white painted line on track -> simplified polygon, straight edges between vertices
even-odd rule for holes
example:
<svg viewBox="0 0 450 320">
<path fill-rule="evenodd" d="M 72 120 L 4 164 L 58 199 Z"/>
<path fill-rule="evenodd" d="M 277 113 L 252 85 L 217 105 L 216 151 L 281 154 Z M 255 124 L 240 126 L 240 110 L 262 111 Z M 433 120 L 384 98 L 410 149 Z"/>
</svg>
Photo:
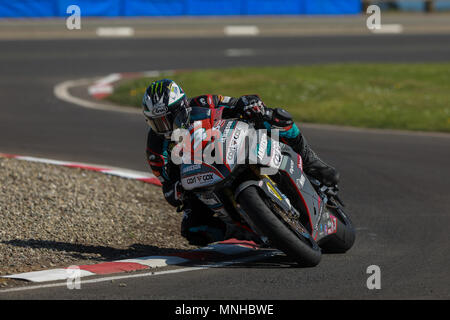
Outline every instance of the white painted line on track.
<svg viewBox="0 0 450 320">
<path fill-rule="evenodd" d="M 156 272 L 148 272 L 140 274 L 117 276 L 104 277 L 88 280 L 81 280 L 81 285 L 92 283 L 98 283 L 108 281 L 119 280 L 144 277 L 160 275 L 178 273 L 205 269 L 208 267 L 191 267 L 189 268 L 185 268 L 181 269 L 171 270 Z M 66 286 L 68 282 L 63 282 L 61 283 L 57 283 L 42 285 L 37 285 L 22 287 L 6 289 L 0 290 L 0 294 L 3 293 L 13 292 L 34 290 L 39 289 L 61 287 Z"/>
<path fill-rule="evenodd" d="M 105 281 L 120 280 L 138 278 L 161 275 L 172 274 L 185 272 L 201 270 L 212 268 L 216 268 L 223 267 L 239 263 L 243 263 L 255 261 L 281 254 L 280 251 L 273 250 L 268 252 L 252 256 L 242 258 L 230 261 L 220 262 L 209 265 L 202 265 L 198 266 L 179 269 L 162 271 L 158 272 L 149 272 L 129 275 L 113 276 L 92 279 L 90 280 L 81 280 L 81 287 L 85 284 L 107 282 Z M 36 285 L 23 287 L 13 288 L 6 289 L 0 290 L 0 294 L 3 293 L 25 291 L 48 288 L 62 287 L 67 286 L 67 282 L 65 280 L 64 282 L 42 285 Z"/>
<path fill-rule="evenodd" d="M 102 37 L 129 37 L 134 36 L 135 33 L 133 28 L 129 27 L 100 27 L 96 29 L 96 32 L 97 36 Z"/>
<path fill-rule="evenodd" d="M 237 25 L 235 26 L 226 26 L 224 29 L 224 34 L 227 36 L 255 36 L 259 35 L 260 32 L 258 27 L 257 26 L 247 25 Z"/>
<path fill-rule="evenodd" d="M 20 279 L 23 280 L 38 282 L 63 280 L 67 279 L 69 275 L 68 270 L 70 269 L 64 268 L 60 268 L 58 269 L 53 269 L 43 270 L 36 272 L 29 272 L 20 274 Z M 78 270 L 80 277 L 91 276 L 96 274 L 85 270 Z M 19 279 L 14 276 L 16 275 L 10 275 L 12 276 L 6 275 L 1 277 L 4 278 Z"/>
<path fill-rule="evenodd" d="M 109 104 L 103 104 L 90 101 L 75 97 L 69 93 L 69 89 L 73 87 L 85 85 L 92 83 L 92 79 L 81 79 L 77 80 L 71 80 L 67 81 L 57 84 L 54 88 L 54 93 L 56 97 L 64 101 L 81 106 L 87 108 L 106 111 L 124 112 L 126 113 L 141 114 L 142 110 L 138 108 L 120 106 L 116 106 Z"/>
<path fill-rule="evenodd" d="M 113 73 L 106 76 L 97 81 L 96 80 L 96 84 L 101 84 L 105 85 L 106 84 L 110 84 L 117 81 L 121 79 L 122 77 L 120 73 Z"/>
<path fill-rule="evenodd" d="M 225 51 L 225 56 L 230 57 L 253 56 L 255 55 L 255 50 L 246 48 L 231 48 L 226 50 Z"/>
<path fill-rule="evenodd" d="M 92 86 L 88 88 L 88 93 L 93 96 L 100 94 L 112 94 L 114 90 L 112 86 L 103 86 L 97 85 L 99 86 Z"/>
<path fill-rule="evenodd" d="M 175 256 L 151 256 L 149 257 L 137 258 L 121 260 L 117 261 L 118 262 L 124 262 L 124 263 L 128 262 L 141 264 L 147 266 L 151 268 L 160 267 L 164 267 L 168 265 L 174 265 L 188 262 L 190 260 Z"/>
<path fill-rule="evenodd" d="M 371 30 L 373 33 L 378 34 L 399 34 L 403 32 L 403 26 L 400 24 L 382 24 L 380 29 L 375 29 Z"/>
</svg>

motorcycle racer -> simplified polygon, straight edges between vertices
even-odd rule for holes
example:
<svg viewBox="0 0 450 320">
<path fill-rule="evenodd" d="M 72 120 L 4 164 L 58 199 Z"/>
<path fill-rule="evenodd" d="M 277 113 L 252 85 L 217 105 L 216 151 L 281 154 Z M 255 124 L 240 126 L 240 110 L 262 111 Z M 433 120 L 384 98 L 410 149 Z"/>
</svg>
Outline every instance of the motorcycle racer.
<svg viewBox="0 0 450 320">
<path fill-rule="evenodd" d="M 181 185 L 179 168 L 170 160 L 170 152 L 174 144 L 171 140 L 171 133 L 177 128 L 187 128 L 191 121 L 199 119 L 191 119 L 191 107 L 196 107 L 214 109 L 218 108 L 222 109 L 222 118 L 243 118 L 249 121 L 261 121 L 267 127 L 279 130 L 279 137 L 282 142 L 292 147 L 302 158 L 304 172 L 319 180 L 326 185 L 336 185 L 339 179 L 338 172 L 319 158 L 311 148 L 288 112 L 281 108 L 268 108 L 257 95 L 245 95 L 238 98 L 226 96 L 206 94 L 188 99 L 182 88 L 171 79 L 163 79 L 154 82 L 147 88 L 143 98 L 143 114 L 150 127 L 147 139 L 147 160 L 154 175 L 161 181 L 164 196 L 168 203 L 184 212 L 181 227 L 181 233 L 192 245 L 202 245 L 232 237 L 240 238 L 245 237 L 246 230 L 240 226 L 230 225 L 213 215 L 214 213 L 198 199 L 192 196 L 186 196 Z"/>
</svg>

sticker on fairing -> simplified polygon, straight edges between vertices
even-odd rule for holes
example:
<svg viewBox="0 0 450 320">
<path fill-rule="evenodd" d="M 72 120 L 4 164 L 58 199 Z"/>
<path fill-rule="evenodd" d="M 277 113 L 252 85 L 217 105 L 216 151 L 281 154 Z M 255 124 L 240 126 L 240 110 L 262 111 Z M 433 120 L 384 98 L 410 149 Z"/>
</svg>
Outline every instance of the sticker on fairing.
<svg viewBox="0 0 450 320">
<path fill-rule="evenodd" d="M 211 172 L 207 172 L 209 173 L 205 173 L 194 175 L 195 176 L 186 177 L 181 179 L 182 181 L 183 188 L 187 190 L 191 190 L 196 188 L 201 187 L 208 185 L 210 185 L 222 180 L 222 178 Z"/>
<path fill-rule="evenodd" d="M 223 96 L 222 99 L 222 101 L 220 102 L 224 103 L 228 103 L 231 99 L 231 97 L 227 96 Z"/>
<path fill-rule="evenodd" d="M 188 165 L 182 166 L 181 173 L 184 174 L 185 174 L 189 172 L 199 170 L 201 168 L 201 164 L 195 164 L 191 165 Z"/>
<path fill-rule="evenodd" d="M 303 173 L 303 164 L 302 157 L 299 155 L 297 155 L 297 166 Z"/>
<path fill-rule="evenodd" d="M 303 173 L 299 179 L 296 179 L 296 184 L 299 189 L 302 189 L 304 185 L 305 179 L 305 175 L 304 177 Z"/>
<path fill-rule="evenodd" d="M 330 219 L 327 224 L 325 229 L 328 235 L 335 233 L 336 233 L 337 229 L 337 218 L 334 216 L 330 214 Z"/>
</svg>

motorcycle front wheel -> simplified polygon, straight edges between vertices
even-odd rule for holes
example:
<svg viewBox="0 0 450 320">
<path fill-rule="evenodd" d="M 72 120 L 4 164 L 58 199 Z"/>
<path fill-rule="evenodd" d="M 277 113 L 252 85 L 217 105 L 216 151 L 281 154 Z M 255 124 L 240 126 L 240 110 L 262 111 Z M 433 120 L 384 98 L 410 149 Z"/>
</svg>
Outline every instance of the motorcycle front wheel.
<svg viewBox="0 0 450 320">
<path fill-rule="evenodd" d="M 238 198 L 238 202 L 255 226 L 261 233 L 269 239 L 270 243 L 294 260 L 302 267 L 313 267 L 319 264 L 321 257 L 321 249 L 306 231 L 293 230 L 293 227 L 286 221 L 284 221 L 282 216 L 268 206 L 264 194 L 259 192 L 257 187 L 253 186 L 249 186 L 240 193 Z"/>
</svg>

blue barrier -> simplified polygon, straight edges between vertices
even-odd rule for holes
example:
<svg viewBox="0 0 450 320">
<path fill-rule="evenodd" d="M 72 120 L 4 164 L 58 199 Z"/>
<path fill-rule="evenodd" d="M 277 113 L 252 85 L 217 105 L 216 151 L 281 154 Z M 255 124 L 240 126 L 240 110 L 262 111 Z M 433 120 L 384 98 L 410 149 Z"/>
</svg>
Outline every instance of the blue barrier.
<svg viewBox="0 0 450 320">
<path fill-rule="evenodd" d="M 40 1 L 30 0 L 15 0 L 17 1 L 0 0 L 0 17 L 51 17 L 56 16 L 56 12 L 57 4 L 55 0 L 44 0 Z"/>
<path fill-rule="evenodd" d="M 311 14 L 358 14 L 361 9 L 361 0 L 356 0 L 0 0 L 0 17 L 6 18 L 17 17 L 67 17 L 66 9 L 70 5 L 78 5 L 81 9 L 81 16 L 103 16 L 107 17 L 122 16 L 192 16 L 215 15 L 288 15 Z"/>
<path fill-rule="evenodd" d="M 273 14 L 278 15 L 289 14 L 294 15 L 303 14 L 307 13 L 303 11 L 303 1 L 281 0 L 246 0 L 244 6 L 244 13 L 250 15 L 269 15 Z"/>
<path fill-rule="evenodd" d="M 400 10 L 405 11 L 423 11 L 424 9 L 424 2 L 419 0 L 413 1 L 410 0 L 408 1 L 397 0 L 396 4 Z M 434 3 L 434 7 L 436 11 L 445 10 L 450 10 L 450 1 L 446 0 L 435 0 Z"/>
<path fill-rule="evenodd" d="M 186 0 L 186 15 L 193 15 L 191 16 L 200 15 L 211 15 L 212 12 L 214 16 L 215 15 L 242 15 L 242 3 L 247 1 L 235 0 L 217 0 L 213 1 L 207 0 Z"/>
<path fill-rule="evenodd" d="M 127 0 L 123 8 L 124 10 L 122 15 L 125 16 L 179 16 L 184 15 L 185 9 L 185 0 Z"/>
<path fill-rule="evenodd" d="M 334 1 L 336 0 L 321 0 L 319 1 L 304 1 L 305 8 L 305 12 L 312 15 L 315 14 L 321 15 L 319 14 L 356 14 L 361 12 L 361 0 Z"/>
<path fill-rule="evenodd" d="M 66 10 L 68 6 L 72 5 L 76 5 L 80 7 L 82 16 L 101 16 L 112 17 L 121 15 L 121 11 L 122 0 L 98 0 L 94 1 L 90 0 L 55 0 L 57 9 L 56 16 L 67 16 Z"/>
</svg>

